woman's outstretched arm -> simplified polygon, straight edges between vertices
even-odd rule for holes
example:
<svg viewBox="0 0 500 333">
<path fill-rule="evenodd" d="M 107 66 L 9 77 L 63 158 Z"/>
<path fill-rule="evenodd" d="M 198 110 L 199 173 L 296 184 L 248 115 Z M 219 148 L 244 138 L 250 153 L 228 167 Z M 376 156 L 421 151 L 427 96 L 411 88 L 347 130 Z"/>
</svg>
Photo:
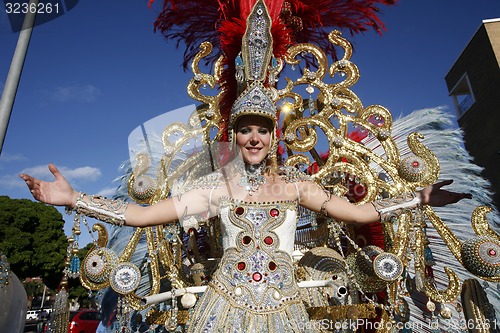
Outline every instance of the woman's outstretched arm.
<svg viewBox="0 0 500 333">
<path fill-rule="evenodd" d="M 372 203 L 367 203 L 359 205 L 355 205 L 342 198 L 326 193 L 320 186 L 313 182 L 304 182 L 299 185 L 300 193 L 300 204 L 309 209 L 347 223 L 361 225 L 376 222 L 382 220 L 380 215 L 395 209 L 415 206 L 419 204 L 434 206 L 443 206 L 457 202 L 465 198 L 471 199 L 471 195 L 467 193 L 458 193 L 442 189 L 442 187 L 451 184 L 453 180 L 446 180 L 424 188 L 413 196 L 400 197 L 399 199 L 387 199 Z"/>
<path fill-rule="evenodd" d="M 181 196 L 167 199 L 150 206 L 142 206 L 134 204 L 128 204 L 117 200 L 113 200 L 98 196 L 91 196 L 75 191 L 71 185 L 53 164 L 49 164 L 49 169 L 56 179 L 51 182 L 44 181 L 23 173 L 20 176 L 26 183 L 31 193 L 35 199 L 44 203 L 56 206 L 64 206 L 78 210 L 91 217 L 97 218 L 102 221 L 116 224 L 140 227 L 158 225 L 176 221 L 180 218 L 189 215 L 199 214 L 207 210 L 208 196 L 205 190 L 193 190 Z"/>
</svg>

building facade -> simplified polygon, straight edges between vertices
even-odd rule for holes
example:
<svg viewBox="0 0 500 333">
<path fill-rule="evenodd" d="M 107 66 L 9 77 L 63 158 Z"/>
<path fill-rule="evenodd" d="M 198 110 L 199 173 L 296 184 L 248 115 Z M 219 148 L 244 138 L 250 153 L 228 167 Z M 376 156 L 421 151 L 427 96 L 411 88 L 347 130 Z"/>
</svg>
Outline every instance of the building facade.
<svg viewBox="0 0 500 333">
<path fill-rule="evenodd" d="M 458 115 L 458 123 L 464 133 L 465 147 L 473 157 L 476 164 L 485 168 L 482 175 L 491 182 L 496 207 L 500 209 L 500 18 L 483 21 L 480 27 L 451 68 L 445 78 L 448 90 L 455 103 L 455 108 Z"/>
</svg>

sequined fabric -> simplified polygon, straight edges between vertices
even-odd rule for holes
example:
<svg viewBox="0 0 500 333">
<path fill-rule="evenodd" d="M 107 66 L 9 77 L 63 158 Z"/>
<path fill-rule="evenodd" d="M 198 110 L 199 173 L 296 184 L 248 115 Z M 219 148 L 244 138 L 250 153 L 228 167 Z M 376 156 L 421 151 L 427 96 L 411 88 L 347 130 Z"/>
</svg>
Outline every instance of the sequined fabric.
<svg viewBox="0 0 500 333">
<path fill-rule="evenodd" d="M 207 290 L 203 295 L 196 306 L 188 332 L 313 332 L 305 307 L 301 300 L 294 273 L 291 256 L 295 231 L 297 211 L 295 201 L 288 201 L 264 203 L 254 203 L 239 201 L 224 197 L 220 201 L 221 227 L 223 240 L 224 254 L 217 270 L 214 274 Z"/>
</svg>

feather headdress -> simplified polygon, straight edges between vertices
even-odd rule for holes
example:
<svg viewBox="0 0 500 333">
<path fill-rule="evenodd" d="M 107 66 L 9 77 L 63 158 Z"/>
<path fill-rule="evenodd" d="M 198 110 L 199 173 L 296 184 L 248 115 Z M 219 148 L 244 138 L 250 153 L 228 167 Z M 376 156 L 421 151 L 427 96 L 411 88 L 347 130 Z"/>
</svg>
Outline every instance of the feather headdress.
<svg viewBox="0 0 500 333">
<path fill-rule="evenodd" d="M 212 64 L 223 54 L 224 69 L 219 87 L 223 92 L 219 106 L 223 119 L 227 122 L 232 104 L 238 97 L 235 62 L 236 58 L 241 50 L 243 37 L 246 29 L 246 20 L 257 0 L 164 0 L 162 9 L 155 23 L 155 31 L 161 32 L 167 40 L 175 40 L 178 46 L 185 44 L 183 68 L 187 68 L 199 50 L 198 46 L 206 40 L 215 47 L 215 52 L 205 58 L 207 65 Z M 385 28 L 378 15 L 380 5 L 394 5 L 396 0 L 264 0 L 272 22 L 271 31 L 273 42 L 273 57 L 282 58 L 290 46 L 296 43 L 312 43 L 323 49 L 326 54 L 335 58 L 334 46 L 328 41 L 328 32 L 326 28 L 334 28 L 348 30 L 351 34 L 358 33 L 373 29 L 379 33 Z M 155 0 L 150 0 L 150 7 Z"/>
</svg>

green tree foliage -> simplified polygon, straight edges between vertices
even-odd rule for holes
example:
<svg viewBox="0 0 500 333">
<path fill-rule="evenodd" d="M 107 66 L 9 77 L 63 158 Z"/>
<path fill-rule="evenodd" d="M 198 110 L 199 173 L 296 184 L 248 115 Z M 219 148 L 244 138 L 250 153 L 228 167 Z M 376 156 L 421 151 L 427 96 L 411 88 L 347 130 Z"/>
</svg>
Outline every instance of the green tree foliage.
<svg viewBox="0 0 500 333">
<path fill-rule="evenodd" d="M 12 199 L 6 196 L 0 196 L 0 249 L 9 259 L 11 269 L 21 279 L 31 277 L 40 276 L 49 288 L 56 289 L 62 277 L 67 246 L 67 239 L 63 231 L 64 221 L 61 214 L 54 207 L 24 199 Z"/>
<path fill-rule="evenodd" d="M 31 299 L 38 295 L 42 295 L 43 293 L 44 286 L 41 282 L 37 281 L 31 281 L 29 282 L 24 282 L 23 285 L 29 299 Z"/>
</svg>

